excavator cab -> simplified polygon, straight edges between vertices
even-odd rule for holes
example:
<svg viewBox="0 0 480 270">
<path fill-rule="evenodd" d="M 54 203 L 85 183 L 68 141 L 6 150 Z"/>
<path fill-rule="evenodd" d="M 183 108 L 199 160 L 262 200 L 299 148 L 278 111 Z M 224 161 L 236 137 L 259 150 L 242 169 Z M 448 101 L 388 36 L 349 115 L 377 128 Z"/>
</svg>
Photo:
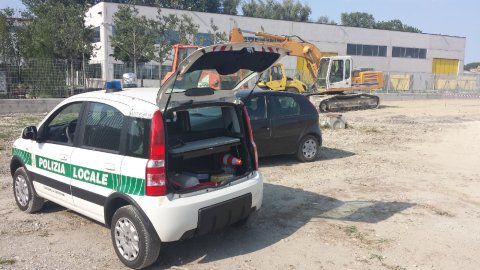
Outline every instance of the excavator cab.
<svg viewBox="0 0 480 270">
<path fill-rule="evenodd" d="M 263 89 L 284 90 L 285 90 L 287 82 L 287 78 L 282 64 L 276 64 L 263 73 L 261 81 L 257 84 L 257 86 Z"/>
<path fill-rule="evenodd" d="M 343 91 L 351 87 L 352 81 L 351 74 L 352 66 L 352 62 L 350 57 L 337 56 L 335 57 L 325 57 L 320 60 L 319 68 L 316 81 L 316 87 L 320 89 L 338 89 L 339 91 Z"/>
</svg>

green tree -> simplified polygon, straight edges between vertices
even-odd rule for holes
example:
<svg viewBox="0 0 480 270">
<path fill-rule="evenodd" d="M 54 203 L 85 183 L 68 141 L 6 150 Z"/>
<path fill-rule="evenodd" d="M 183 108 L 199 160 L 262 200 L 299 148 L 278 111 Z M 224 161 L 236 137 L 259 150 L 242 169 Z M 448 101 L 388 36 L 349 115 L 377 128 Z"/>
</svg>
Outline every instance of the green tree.
<svg viewBox="0 0 480 270">
<path fill-rule="evenodd" d="M 160 9 L 158 9 L 158 14 L 156 20 L 156 34 L 158 38 L 158 42 L 156 45 L 156 49 L 152 60 L 161 63 L 168 59 L 173 44 L 197 44 L 201 41 L 196 39 L 197 37 L 199 26 L 193 22 L 192 18 L 185 14 L 179 16 L 175 14 L 162 15 Z"/>
<path fill-rule="evenodd" d="M 15 13 L 13 9 L 10 8 L 0 9 L 0 62 L 7 64 L 19 64 L 20 60 L 20 51 L 18 41 L 18 27 L 15 26 L 15 19 L 13 18 Z"/>
<path fill-rule="evenodd" d="M 198 11 L 205 12 L 220 13 L 221 1 L 219 0 L 158 0 L 157 4 L 161 8 L 181 9 L 182 10 Z"/>
<path fill-rule="evenodd" d="M 42 4 L 30 5 L 32 7 L 24 15 L 28 21 L 21 30 L 21 43 L 24 56 L 34 58 L 48 58 L 65 59 L 71 61 L 90 57 L 93 50 L 91 43 L 93 38 L 93 28 L 85 25 L 84 15 L 87 9 L 86 5 L 77 3 L 73 0 L 66 0 L 62 1 L 56 0 L 44 0 Z"/>
<path fill-rule="evenodd" d="M 334 25 L 338 24 L 333 20 L 330 20 L 328 16 L 320 16 L 317 20 L 316 22 L 318 23 L 325 24 L 329 24 Z"/>
<path fill-rule="evenodd" d="M 25 58 L 48 59 L 60 59 L 65 61 L 66 65 L 59 66 L 53 65 L 53 68 L 61 69 L 66 71 L 68 83 L 71 87 L 71 92 L 73 94 L 75 71 L 78 67 L 78 63 L 82 60 L 82 67 L 92 54 L 93 50 L 92 40 L 93 38 L 93 27 L 85 27 L 85 13 L 88 7 L 85 3 L 81 3 L 77 0 L 30 0 L 24 2 L 28 9 L 22 15 L 27 21 L 21 29 L 19 35 L 19 40 L 21 55 Z M 47 84 L 38 86 L 41 91 L 48 91 L 60 86 L 55 86 Z"/>
<path fill-rule="evenodd" d="M 464 67 L 464 70 L 470 71 L 471 69 L 478 68 L 480 67 L 480 62 L 473 62 L 468 64 L 467 63 Z"/>
<path fill-rule="evenodd" d="M 399 19 L 393 19 L 395 20 L 384 21 L 380 21 L 376 23 L 375 28 L 377 29 L 390 30 L 397 31 L 410 32 L 421 33 L 421 30 L 418 29 L 414 27 L 403 24 Z"/>
<path fill-rule="evenodd" d="M 341 16 L 341 24 L 347 26 L 357 27 L 368 28 L 375 28 L 376 23 L 374 18 L 373 15 L 363 12 L 353 12 L 349 13 L 342 13 Z"/>
<path fill-rule="evenodd" d="M 423 33 L 423 31 L 418 28 L 412 26 L 404 25 L 404 30 L 402 31 L 406 32 L 421 33 Z"/>
<path fill-rule="evenodd" d="M 111 44 L 113 48 L 113 57 L 118 60 L 133 63 L 134 73 L 138 74 L 137 71 L 137 67 L 138 63 L 147 62 L 154 58 L 155 44 L 155 22 L 143 16 L 139 16 L 138 9 L 132 5 L 125 5 L 123 6 L 119 6 L 119 8 L 113 17 L 113 22 L 115 26 L 115 31 L 111 38 Z"/>
<path fill-rule="evenodd" d="M 290 0 L 284 0 L 281 3 L 273 0 L 251 0 L 242 4 L 242 11 L 245 16 L 273 19 L 293 21 L 300 21 L 304 22 L 308 20 L 311 13 L 311 8 L 307 4 L 303 4 L 298 1 Z"/>
<path fill-rule="evenodd" d="M 114 15 L 115 32 L 111 37 L 111 41 L 114 53 L 113 54 L 114 58 L 124 62 L 133 64 L 134 72 L 138 75 L 138 64 L 153 61 L 163 63 L 170 55 L 172 45 L 177 43 L 190 44 L 198 44 L 197 37 L 199 26 L 194 23 L 191 17 L 185 14 L 179 16 L 175 14 L 163 15 L 160 8 L 158 8 L 156 19 L 149 19 L 144 16 L 139 16 L 138 11 L 134 5 L 126 5 L 120 7 Z"/>
<path fill-rule="evenodd" d="M 210 20 L 210 26 L 211 32 L 209 29 L 209 33 L 213 35 L 213 43 L 216 44 L 220 43 L 224 43 L 228 42 L 228 37 L 226 33 L 224 32 L 218 32 L 219 28 L 214 22 L 212 17 Z"/>
<path fill-rule="evenodd" d="M 223 0 L 222 3 L 221 13 L 225 14 L 236 15 L 237 15 L 237 9 L 240 3 L 240 0 Z"/>
</svg>

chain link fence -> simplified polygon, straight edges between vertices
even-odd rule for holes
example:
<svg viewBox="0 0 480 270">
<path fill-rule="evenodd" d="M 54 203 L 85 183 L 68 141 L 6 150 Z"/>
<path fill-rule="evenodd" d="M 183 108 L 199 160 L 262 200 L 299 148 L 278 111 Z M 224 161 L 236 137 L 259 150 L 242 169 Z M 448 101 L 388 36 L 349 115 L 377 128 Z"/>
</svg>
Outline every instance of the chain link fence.
<svg viewBox="0 0 480 270">
<path fill-rule="evenodd" d="M 389 72 L 384 72 L 384 87 L 380 90 L 385 93 L 444 93 L 448 92 L 465 93 L 480 93 L 480 73 L 468 73 L 457 75 L 434 74 L 430 73 L 411 73 Z M 300 80 L 307 83 L 311 80 L 309 74 L 303 73 L 293 69 L 286 69 L 285 72 L 288 77 Z"/>
<path fill-rule="evenodd" d="M 102 89 L 106 83 L 103 78 L 107 77 L 110 79 L 121 80 L 124 73 L 134 72 L 134 68 L 131 64 L 123 63 L 111 63 L 107 65 L 102 61 L 88 61 L 90 62 L 44 59 L 30 59 L 24 60 L 17 64 L 0 64 L 0 99 L 43 98 L 58 98 L 67 97 L 75 94 Z M 149 64 L 139 64 L 137 68 L 137 77 L 139 86 L 150 87 L 159 87 L 161 78 L 171 70 L 171 66 L 167 65 Z M 108 76 L 103 76 L 105 71 Z"/>
<path fill-rule="evenodd" d="M 23 59 L 20 63 L 14 64 L 0 64 L 0 98 L 46 98 L 67 97 L 79 93 L 99 89 L 103 87 L 101 63 L 87 63 L 83 61 L 75 61 L 44 59 Z"/>
<path fill-rule="evenodd" d="M 105 83 L 104 77 L 116 79 L 121 79 L 122 73 L 133 72 L 133 66 L 126 64 L 111 63 L 107 65 L 102 62 L 73 61 L 44 59 L 28 59 L 16 64 L 0 64 L 0 98 L 46 98 L 65 97 L 84 92 L 102 89 Z M 384 73 L 384 87 L 378 92 L 387 93 L 437 93 L 480 94 L 480 74 L 442 75 L 426 73 L 392 73 Z M 168 65 L 150 64 L 139 65 L 137 72 L 138 85 L 146 87 L 159 87 L 161 78 L 172 68 Z M 293 69 L 286 69 L 285 72 L 288 77 L 298 79 L 308 84 L 311 79 L 307 74 L 303 74 Z M 104 76 L 103 72 L 107 72 L 108 76 Z"/>
</svg>

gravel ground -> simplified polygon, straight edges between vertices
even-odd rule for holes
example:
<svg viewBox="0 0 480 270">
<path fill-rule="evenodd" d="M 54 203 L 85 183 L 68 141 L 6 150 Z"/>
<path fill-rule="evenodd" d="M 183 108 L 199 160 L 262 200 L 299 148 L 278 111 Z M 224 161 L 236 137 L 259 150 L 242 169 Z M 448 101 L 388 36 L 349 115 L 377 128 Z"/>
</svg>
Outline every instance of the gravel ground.
<svg viewBox="0 0 480 270">
<path fill-rule="evenodd" d="M 480 246 L 480 199 L 478 192 L 480 185 L 480 113 L 480 100 L 418 100 L 410 101 L 385 102 L 379 109 L 344 113 L 349 128 L 341 130 L 323 129 L 324 144 L 319 159 L 311 163 L 299 163 L 289 156 L 265 158 L 260 160 L 260 169 L 265 178 L 264 205 L 256 223 L 248 228 L 229 228 L 217 234 L 163 245 L 161 257 L 151 269 L 415 269 L 478 269 Z M 112 248 L 109 230 L 100 224 L 52 203 L 47 203 L 41 213 L 29 215 L 20 212 L 14 203 L 8 167 L 12 142 L 23 126 L 36 123 L 44 115 L 0 115 L 0 214 L 4 218 L 0 224 L 0 269 L 123 269 Z"/>
</svg>

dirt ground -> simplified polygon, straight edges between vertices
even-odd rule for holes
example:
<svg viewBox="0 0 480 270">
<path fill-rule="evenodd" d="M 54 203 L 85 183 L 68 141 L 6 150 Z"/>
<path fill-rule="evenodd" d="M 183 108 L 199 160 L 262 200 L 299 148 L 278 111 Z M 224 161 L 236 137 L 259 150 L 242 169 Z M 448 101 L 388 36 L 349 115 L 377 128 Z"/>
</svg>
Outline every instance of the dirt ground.
<svg viewBox="0 0 480 270">
<path fill-rule="evenodd" d="M 480 100 L 425 100 L 385 102 L 380 109 L 344 113 L 350 127 L 342 130 L 323 129 L 324 142 L 320 157 L 317 162 L 300 164 L 288 156 L 260 159 L 260 167 L 265 179 L 263 207 L 256 223 L 248 228 L 229 228 L 217 234 L 164 245 L 160 259 L 151 269 L 435 269 L 478 269 L 480 262 L 480 145 Z M 17 209 L 12 194 L 8 165 L 12 136 L 5 133 L 19 134 L 22 126 L 42 116 L 0 116 L 0 170 L 0 268 L 13 269 L 123 269 L 113 250 L 108 229 L 97 223 L 54 204 L 46 203 L 44 211 L 32 215 L 24 214 Z"/>
</svg>

